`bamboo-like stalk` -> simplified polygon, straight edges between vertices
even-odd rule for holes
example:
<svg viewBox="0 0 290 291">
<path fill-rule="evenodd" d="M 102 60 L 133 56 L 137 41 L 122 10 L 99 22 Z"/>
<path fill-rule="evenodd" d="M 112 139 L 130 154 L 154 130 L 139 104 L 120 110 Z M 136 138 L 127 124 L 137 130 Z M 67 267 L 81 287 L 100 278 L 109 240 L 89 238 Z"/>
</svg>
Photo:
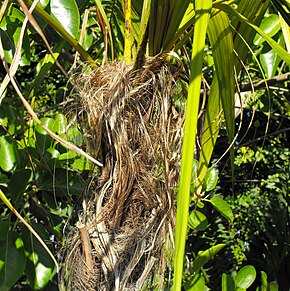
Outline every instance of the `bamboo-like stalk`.
<svg viewBox="0 0 290 291">
<path fill-rule="evenodd" d="M 92 250 L 89 237 L 88 232 L 85 225 L 83 223 L 79 222 L 78 221 L 76 225 L 79 231 L 80 236 L 82 244 L 83 253 L 85 258 L 85 262 L 90 272 L 94 271 L 93 270 L 94 265 L 93 260 L 91 255 L 92 251 Z"/>
<path fill-rule="evenodd" d="M 177 201 L 176 226 L 174 262 L 174 281 L 173 290 L 181 291 L 184 255 L 187 232 L 187 223 L 190 200 L 190 192 L 193 160 L 198 118 L 200 93 L 203 59 L 205 43 L 206 32 L 210 16 L 212 4 L 212 0 L 195 0 L 196 20 L 194 31 L 194 39 L 192 51 L 190 82 L 188 90 L 188 96 L 186 108 L 185 125 L 182 150 L 181 171 L 178 196 Z"/>
</svg>

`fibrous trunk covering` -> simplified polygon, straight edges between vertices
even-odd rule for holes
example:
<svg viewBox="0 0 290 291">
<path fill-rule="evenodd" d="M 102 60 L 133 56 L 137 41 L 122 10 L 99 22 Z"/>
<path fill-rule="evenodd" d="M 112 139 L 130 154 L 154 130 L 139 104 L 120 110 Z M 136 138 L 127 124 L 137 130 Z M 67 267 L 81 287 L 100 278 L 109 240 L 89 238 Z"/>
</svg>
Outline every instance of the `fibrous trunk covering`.
<svg viewBox="0 0 290 291">
<path fill-rule="evenodd" d="M 183 120 L 172 104 L 175 81 L 169 65 L 160 58 L 148 59 L 141 71 L 133 72 L 131 67 L 121 62 L 116 62 L 89 73 L 82 73 L 74 82 L 81 96 L 82 107 L 86 110 L 88 126 L 88 138 L 93 155 L 103 161 L 104 166 L 95 184 L 94 196 L 87 201 L 81 220 L 78 224 L 79 231 L 75 233 L 68 248 L 63 273 L 62 282 L 67 290 L 121 290 L 162 289 L 165 283 L 164 274 L 169 278 L 173 241 L 172 229 L 174 224 L 175 188 L 178 178 Z"/>
</svg>

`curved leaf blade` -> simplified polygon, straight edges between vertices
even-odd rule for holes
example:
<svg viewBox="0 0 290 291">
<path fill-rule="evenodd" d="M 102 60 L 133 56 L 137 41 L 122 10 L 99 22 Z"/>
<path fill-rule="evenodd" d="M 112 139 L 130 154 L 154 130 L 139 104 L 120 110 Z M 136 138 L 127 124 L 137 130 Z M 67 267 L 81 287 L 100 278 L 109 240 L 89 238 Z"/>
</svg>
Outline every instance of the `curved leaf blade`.
<svg viewBox="0 0 290 291">
<path fill-rule="evenodd" d="M 226 4 L 219 4 L 215 5 L 218 7 L 222 10 L 228 13 L 232 14 L 252 28 L 265 39 L 265 40 L 276 52 L 289 66 L 290 63 L 290 54 L 274 40 L 265 33 L 257 26 L 255 25 L 245 17 L 233 8 L 230 6 Z"/>
<path fill-rule="evenodd" d="M 270 37 L 274 36 L 280 29 L 280 23 L 279 16 L 275 14 L 271 14 L 271 15 L 263 19 L 259 28 Z M 257 34 L 254 39 L 254 44 L 256 45 L 260 45 L 265 41 L 263 37 L 261 35 Z"/>
<path fill-rule="evenodd" d="M 221 250 L 227 245 L 225 244 L 218 244 L 204 251 L 199 252 L 197 256 L 194 261 L 193 260 L 192 267 L 194 272 L 198 272 L 201 267 L 202 267 L 211 259 Z"/>
<path fill-rule="evenodd" d="M 190 67 L 191 68 L 190 81 L 188 89 L 188 96 L 186 108 L 184 134 L 182 147 L 181 170 L 178 195 L 177 200 L 175 245 L 174 260 L 174 273 L 173 286 L 174 290 L 181 290 L 184 254 L 186 240 L 188 216 L 190 200 L 190 194 L 192 175 L 192 169 L 194 157 L 195 140 L 196 136 L 198 116 L 202 70 L 206 34 L 212 6 L 212 0 L 195 1 L 196 15 L 196 21 L 194 29 L 194 37 Z"/>
<path fill-rule="evenodd" d="M 0 289 L 4 291 L 9 290 L 17 281 L 23 273 L 25 269 L 25 263 L 26 261 L 24 248 L 22 239 L 14 231 L 10 231 L 7 237 L 6 241 L 1 241 L 0 244 Z"/>
<path fill-rule="evenodd" d="M 234 216 L 229 204 L 226 201 L 219 197 L 214 197 L 210 199 L 210 201 L 215 208 L 227 219 L 232 222 L 234 220 Z"/>
<path fill-rule="evenodd" d="M 51 0 L 50 3 L 51 13 L 58 21 L 70 34 L 76 38 L 78 37 L 78 34 L 80 26 L 80 16 L 78 7 L 75 1 L 76 0 L 69 0 L 71 1 L 63 0 Z"/>
<path fill-rule="evenodd" d="M 233 38 L 231 31 L 229 18 L 226 13 L 220 12 L 215 14 L 215 16 L 210 19 L 208 30 L 208 35 L 210 43 L 212 47 L 214 60 L 215 72 L 209 96 L 207 109 L 205 115 L 205 119 L 202 131 L 202 136 L 201 143 L 202 143 L 198 175 L 197 193 L 200 194 L 204 190 L 202 186 L 209 166 L 213 150 L 219 131 L 224 116 L 230 143 L 234 138 L 235 123 L 234 122 L 234 74 L 233 51 L 234 51 Z M 231 151 L 231 157 L 233 162 L 233 151 Z"/>
<path fill-rule="evenodd" d="M 208 226 L 208 222 L 207 218 L 204 214 L 199 211 L 195 210 L 193 210 L 189 216 L 188 221 L 188 225 L 191 229 L 201 231 L 205 230 Z"/>
<path fill-rule="evenodd" d="M 26 188 L 30 179 L 32 171 L 29 169 L 20 169 L 22 170 L 15 171 L 11 177 L 10 180 L 8 187 L 11 196 L 11 200 L 14 205 L 14 207 L 18 208 Z"/>
<path fill-rule="evenodd" d="M 222 291 L 233 291 L 237 290 L 235 288 L 235 283 L 233 279 L 230 275 L 223 273 L 222 278 Z"/>
<path fill-rule="evenodd" d="M 188 283 L 184 284 L 184 289 L 187 291 L 197 291 L 204 290 L 205 288 L 205 281 L 204 277 L 200 274 L 196 274 Z"/>
<path fill-rule="evenodd" d="M 26 251 L 27 259 L 26 273 L 31 286 L 32 286 L 33 290 L 42 290 L 48 283 L 52 277 L 55 268 L 53 260 L 37 239 L 33 235 L 29 230 L 25 229 L 23 233 L 23 238 Z M 46 243 L 47 246 L 50 242 L 49 237 L 46 231 L 43 227 L 38 224 L 34 223 L 32 226 L 38 233 Z"/>
<path fill-rule="evenodd" d="M 254 267 L 250 265 L 246 266 L 244 266 L 238 273 L 234 279 L 234 281 L 236 285 L 237 288 L 242 288 L 246 289 L 250 287 L 255 280 L 256 276 L 256 271 Z"/>
<path fill-rule="evenodd" d="M 213 190 L 216 186 L 218 181 L 218 173 L 217 169 L 213 168 L 210 168 L 207 172 L 205 176 L 205 191 L 209 191 Z"/>
<path fill-rule="evenodd" d="M 18 154 L 17 151 L 16 146 L 12 139 L 8 138 L 7 137 L 3 135 L 4 136 L 0 136 L 0 166 L 5 172 L 9 172 L 13 170 L 15 168 L 17 161 Z"/>
</svg>

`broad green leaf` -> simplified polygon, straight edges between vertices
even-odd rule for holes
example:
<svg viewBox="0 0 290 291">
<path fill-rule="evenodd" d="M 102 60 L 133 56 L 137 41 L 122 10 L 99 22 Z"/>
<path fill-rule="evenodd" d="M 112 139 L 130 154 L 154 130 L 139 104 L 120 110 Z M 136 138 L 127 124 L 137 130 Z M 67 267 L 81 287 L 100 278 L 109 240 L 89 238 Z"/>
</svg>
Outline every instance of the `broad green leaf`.
<svg viewBox="0 0 290 291">
<path fill-rule="evenodd" d="M 266 291 L 278 291 L 279 289 L 279 285 L 275 282 L 272 282 L 268 283 L 268 290 Z"/>
<path fill-rule="evenodd" d="M 0 173 L 0 186 L 2 186 L 7 187 L 8 185 L 8 177 L 4 174 Z"/>
<path fill-rule="evenodd" d="M 15 53 L 16 48 L 20 35 L 22 23 L 24 17 L 23 13 L 16 8 L 12 7 L 8 12 L 7 16 L 3 17 L 3 18 L 0 24 L 0 34 L 4 51 L 5 57 L 8 63 L 11 63 Z M 20 64 L 23 65 L 29 65 L 30 61 L 30 48 L 29 41 L 27 36 L 28 35 L 24 36 L 22 51 L 22 56 Z"/>
<path fill-rule="evenodd" d="M 74 161 L 72 165 L 71 163 L 71 168 L 74 170 L 83 171 L 92 169 L 91 168 L 91 163 L 87 162 L 89 161 L 83 157 L 78 158 L 74 159 Z"/>
<path fill-rule="evenodd" d="M 10 138 L 3 135 L 1 136 L 0 137 L 0 166 L 4 171 L 9 172 L 13 170 L 16 166 L 18 153 L 17 154 L 17 149 L 14 141 Z"/>
<path fill-rule="evenodd" d="M 227 245 L 225 244 L 218 244 L 204 251 L 200 251 L 196 257 L 192 264 L 192 268 L 194 272 L 198 272 L 201 267 L 202 267 L 211 259 L 222 249 Z"/>
<path fill-rule="evenodd" d="M 265 46 L 263 49 L 261 54 L 260 55 L 260 62 L 265 73 L 266 77 L 270 78 L 275 76 L 279 63 L 281 60 L 281 59 L 275 51 L 269 46 Z"/>
<path fill-rule="evenodd" d="M 85 186 L 84 182 L 71 171 L 64 169 L 60 168 L 62 169 L 57 168 L 53 173 L 53 175 L 50 173 L 46 173 L 43 177 L 41 184 L 39 187 L 42 189 L 50 191 L 54 190 L 56 194 L 60 196 L 69 196 L 73 195 L 78 196 L 83 192 Z"/>
<path fill-rule="evenodd" d="M 54 129 L 55 120 L 51 118 L 47 117 L 43 117 L 45 118 L 41 118 L 41 120 L 42 124 L 48 128 L 49 129 L 53 131 Z M 42 135 L 48 135 L 47 131 L 42 128 L 44 127 L 40 126 L 37 122 L 35 128 L 36 132 L 37 132 Z"/>
<path fill-rule="evenodd" d="M 234 220 L 234 216 L 231 209 L 229 204 L 226 201 L 219 197 L 214 197 L 210 199 L 210 201 L 215 208 L 227 219 L 232 222 Z"/>
<path fill-rule="evenodd" d="M 184 289 L 187 291 L 201 291 L 205 290 L 205 281 L 204 277 L 200 274 L 195 274 L 193 278 L 188 282 L 184 284 Z"/>
<path fill-rule="evenodd" d="M 74 151 L 70 150 L 68 150 L 68 151 L 64 153 L 59 156 L 59 160 L 67 160 L 74 159 L 78 156 L 77 155 Z"/>
<path fill-rule="evenodd" d="M 274 77 L 277 71 L 278 66 L 281 60 L 276 51 L 273 49 L 267 44 L 265 44 L 260 54 L 260 61 L 265 73 L 268 78 L 270 78 Z M 279 44 L 284 45 L 283 37 L 282 34 L 279 38 L 278 43 Z"/>
<path fill-rule="evenodd" d="M 59 151 L 54 148 L 48 148 L 45 153 L 44 156 L 45 160 L 47 160 L 59 158 L 60 154 Z"/>
<path fill-rule="evenodd" d="M 194 159 L 192 167 L 192 175 L 191 186 L 191 190 L 190 190 L 192 195 L 194 195 L 196 187 L 197 176 L 198 172 L 198 161 L 195 159 Z"/>
<path fill-rule="evenodd" d="M 27 259 L 26 272 L 30 285 L 33 290 L 42 290 L 52 278 L 55 266 L 53 261 L 47 252 L 35 237 L 31 233 L 29 230 L 25 229 L 23 231 L 23 239 L 25 247 Z M 39 224 L 33 223 L 32 226 L 46 243 L 48 247 L 50 243 L 50 239 L 45 229 Z"/>
<path fill-rule="evenodd" d="M 0 220 L 0 241 L 5 241 L 7 238 L 9 232 L 10 222 L 9 220 Z"/>
<path fill-rule="evenodd" d="M 275 14 L 271 14 L 271 15 L 263 19 L 259 28 L 270 37 L 273 37 L 280 29 L 280 23 L 279 16 Z M 254 44 L 256 45 L 260 45 L 265 41 L 264 39 L 261 35 L 257 34 L 254 39 Z"/>
<path fill-rule="evenodd" d="M 55 116 L 54 130 L 53 130 L 55 133 L 62 134 L 66 133 L 67 129 L 67 120 L 64 114 L 58 113 Z"/>
<path fill-rule="evenodd" d="M 267 291 L 268 286 L 267 275 L 265 272 L 261 271 L 261 281 L 262 285 L 261 287 L 261 291 Z"/>
<path fill-rule="evenodd" d="M 6 240 L 0 242 L 0 291 L 9 291 L 12 286 L 16 283 L 23 273 L 25 269 L 25 264 L 26 260 L 25 255 L 22 239 L 14 231 L 10 231 L 8 235 Z"/>
<path fill-rule="evenodd" d="M 205 191 L 210 191 L 212 190 L 216 187 L 218 179 L 218 170 L 214 168 L 209 168 L 205 176 Z"/>
<path fill-rule="evenodd" d="M 30 180 L 32 171 L 29 169 L 22 169 L 13 173 L 13 174 L 10 179 L 10 181 L 8 187 L 11 197 L 11 201 L 16 209 L 18 207 L 22 199 L 24 193 Z"/>
<path fill-rule="evenodd" d="M 50 135 L 48 135 L 47 131 L 44 130 L 43 127 L 36 123 L 35 130 L 36 140 L 37 146 L 41 153 L 45 154 L 46 149 L 50 148 L 55 141 L 53 139 Z M 45 117 L 41 119 L 42 124 L 53 132 L 54 128 L 55 120 L 51 118 Z"/>
<path fill-rule="evenodd" d="M 235 283 L 237 288 L 242 288 L 246 289 L 250 287 L 255 280 L 256 276 L 256 271 L 254 267 L 250 265 L 247 265 L 242 268 L 235 277 L 234 280 Z"/>
<path fill-rule="evenodd" d="M 47 166 L 54 169 L 55 168 L 60 168 L 61 166 L 61 164 L 58 158 L 60 154 L 58 150 L 52 147 L 53 148 L 49 148 L 44 152 L 43 157 L 45 159 Z"/>
<path fill-rule="evenodd" d="M 87 28 L 85 31 L 84 35 L 84 39 L 83 40 L 82 45 L 85 50 L 89 50 L 91 47 L 93 43 L 94 39 L 93 33 L 91 29 Z"/>
<path fill-rule="evenodd" d="M 234 291 L 236 290 L 235 285 L 235 283 L 233 279 L 230 275 L 223 273 L 222 276 L 222 291 Z"/>
<path fill-rule="evenodd" d="M 190 214 L 188 220 L 188 226 L 192 229 L 196 230 L 201 231 L 205 230 L 208 226 L 208 222 L 207 218 L 204 214 L 199 211 L 195 210 L 193 210 Z"/>
<path fill-rule="evenodd" d="M 78 8 L 76 3 L 75 0 L 69 0 L 71 1 L 63 0 L 51 0 L 50 2 L 51 14 L 56 18 L 66 31 L 76 38 L 78 37 L 79 30 L 80 26 L 80 17 Z"/>
</svg>

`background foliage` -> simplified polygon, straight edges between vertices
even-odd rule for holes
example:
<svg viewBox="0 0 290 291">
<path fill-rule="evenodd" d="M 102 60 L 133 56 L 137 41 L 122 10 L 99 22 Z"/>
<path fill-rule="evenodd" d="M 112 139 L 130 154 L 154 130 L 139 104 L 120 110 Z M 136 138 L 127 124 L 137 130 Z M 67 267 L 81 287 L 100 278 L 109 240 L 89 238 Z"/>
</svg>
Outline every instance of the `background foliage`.
<svg viewBox="0 0 290 291">
<path fill-rule="evenodd" d="M 236 129 L 237 137 L 234 143 L 235 153 L 234 164 L 229 162 L 230 154 L 223 155 L 228 147 L 227 124 L 222 124 L 212 156 L 212 166 L 206 173 L 202 188 L 205 196 L 190 204 L 186 248 L 184 257 L 183 288 L 187 290 L 203 290 L 205 284 L 213 290 L 233 290 L 237 288 L 267 290 L 274 290 L 279 284 L 279 290 L 288 290 L 290 286 L 288 277 L 290 262 L 289 248 L 290 240 L 290 203 L 289 198 L 290 154 L 289 150 L 290 128 L 289 66 L 265 39 L 251 30 L 252 39 L 245 51 L 248 53 L 237 81 L 240 87 L 242 102 L 236 104 L 236 118 L 233 125 Z M 32 119 L 9 84 L 1 98 L 0 117 L 0 189 L 18 211 L 33 227 L 62 263 L 61 249 L 66 246 L 66 238 L 77 220 L 83 195 L 89 191 L 88 178 L 98 174 L 99 169 L 74 151 L 65 147 L 55 140 L 36 122 Z M 82 61 L 92 62 L 91 55 L 97 65 L 123 57 L 126 40 L 124 6 L 124 1 L 71 1 L 51 0 L 42 2 L 33 14 L 50 45 L 55 57 L 66 73 L 75 68 Z M 53 58 L 33 25 L 29 24 L 21 48 L 20 66 L 16 74 L 23 95 L 48 129 L 82 149 L 86 149 L 86 136 L 77 119 L 82 115 L 82 109 L 74 107 L 76 95 L 68 97 L 72 86 Z M 0 290 L 26 289 L 31 290 L 58 290 L 56 268 L 50 256 L 16 216 L 15 217 L 1 201 L 0 208 Z M 184 1 L 179 17 L 189 16 L 178 36 L 185 35 L 176 46 L 170 45 L 179 26 L 168 28 L 166 21 L 159 23 L 158 11 L 151 7 L 149 21 L 156 22 L 154 27 L 161 27 L 158 34 L 148 29 L 149 55 L 153 56 L 163 50 L 175 50 L 187 70 L 192 49 L 193 5 L 190 1 Z M 16 52 L 25 15 L 17 2 L 10 2 L 1 16 L 0 33 L 6 61 L 11 63 Z M 282 47 L 287 48 L 287 36 L 282 29 L 276 2 L 269 4 L 262 15 L 260 28 Z M 132 1 L 132 52 L 140 50 L 143 34 L 139 24 L 143 15 L 142 8 L 148 1 Z M 205 87 L 213 81 L 214 59 L 212 43 L 214 37 L 206 40 L 205 55 L 201 57 Z M 188 69 L 178 84 L 183 95 L 174 100 L 177 110 L 185 111 Z M 264 85 L 252 92 L 253 81 L 276 76 L 285 76 L 268 86 Z M 196 182 L 200 168 L 197 161 L 193 162 L 191 196 L 196 195 Z M 6 73 L 1 63 L 0 80 L 4 80 Z M 285 9 L 289 8 L 287 1 L 280 1 Z M 86 30 L 80 34 L 80 29 L 84 21 Z M 242 1 L 232 1 L 234 9 Z M 82 43 L 83 50 L 77 46 L 76 40 Z M 228 17 L 235 23 L 234 13 Z M 165 14 L 165 5 L 161 10 Z"/>
</svg>

